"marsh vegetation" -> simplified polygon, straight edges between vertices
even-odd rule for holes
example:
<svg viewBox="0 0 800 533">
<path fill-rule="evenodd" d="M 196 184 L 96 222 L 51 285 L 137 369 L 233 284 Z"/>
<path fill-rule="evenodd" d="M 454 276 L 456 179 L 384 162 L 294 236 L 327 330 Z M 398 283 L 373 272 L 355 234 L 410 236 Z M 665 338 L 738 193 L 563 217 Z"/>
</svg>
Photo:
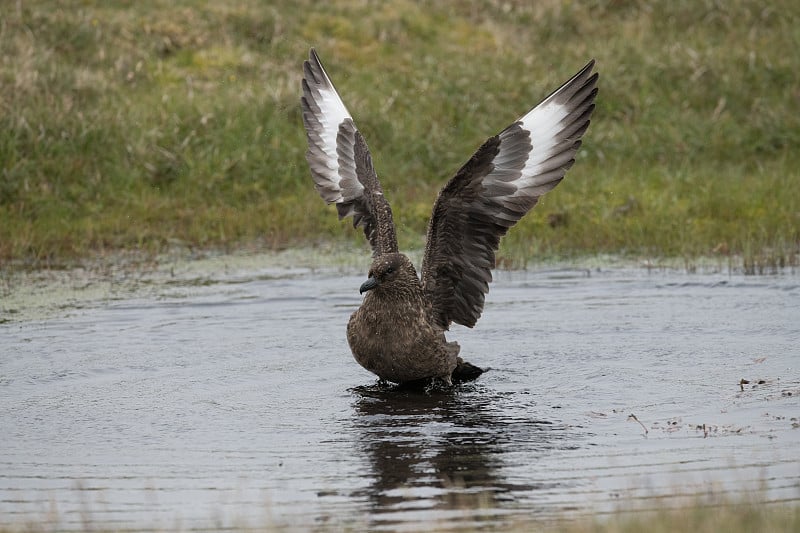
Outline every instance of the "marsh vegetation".
<svg viewBox="0 0 800 533">
<path fill-rule="evenodd" d="M 371 147 L 377 170 L 395 210 L 402 249 L 420 247 L 435 193 L 484 140 L 529 109 L 591 57 L 596 58 L 602 81 L 597 111 L 577 163 L 566 180 L 503 241 L 501 264 L 522 264 L 534 257 L 564 257 L 600 253 L 640 257 L 729 256 L 750 269 L 797 262 L 800 221 L 800 94 L 797 83 L 800 7 L 795 1 L 669 2 L 409 2 L 380 3 L 349 1 L 326 4 L 304 1 L 209 3 L 190 0 L 118 2 L 32 0 L 7 3 L 0 25 L 0 261 L 44 266 L 121 249 L 152 253 L 171 249 L 272 249 L 362 239 L 318 202 L 304 158 L 305 142 L 298 103 L 302 63 L 310 46 L 317 47 Z"/>
</svg>

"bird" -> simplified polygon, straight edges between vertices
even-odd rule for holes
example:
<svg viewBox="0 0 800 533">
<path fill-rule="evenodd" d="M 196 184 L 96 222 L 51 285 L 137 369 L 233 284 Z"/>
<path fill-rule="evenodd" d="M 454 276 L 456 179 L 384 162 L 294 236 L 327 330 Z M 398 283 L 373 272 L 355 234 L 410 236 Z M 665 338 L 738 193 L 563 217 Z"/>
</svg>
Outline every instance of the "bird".
<svg viewBox="0 0 800 533">
<path fill-rule="evenodd" d="M 437 194 L 428 225 L 420 276 L 408 256 L 399 251 L 391 207 L 382 189 L 366 142 L 332 82 L 314 47 L 303 65 L 301 108 L 308 145 L 306 157 L 316 190 L 326 203 L 335 204 L 340 221 L 351 216 L 353 227 L 362 228 L 372 250 L 372 263 L 359 292 L 364 295 L 361 305 L 351 315 L 346 328 L 347 341 L 356 361 L 382 381 L 400 384 L 435 382 L 448 386 L 476 379 L 486 370 L 461 359 L 459 344 L 445 337 L 453 323 L 472 328 L 482 314 L 501 237 L 538 203 L 539 198 L 554 188 L 573 164 L 595 107 L 599 74 L 593 71 L 594 59 L 519 119 L 483 143 Z"/>
</svg>

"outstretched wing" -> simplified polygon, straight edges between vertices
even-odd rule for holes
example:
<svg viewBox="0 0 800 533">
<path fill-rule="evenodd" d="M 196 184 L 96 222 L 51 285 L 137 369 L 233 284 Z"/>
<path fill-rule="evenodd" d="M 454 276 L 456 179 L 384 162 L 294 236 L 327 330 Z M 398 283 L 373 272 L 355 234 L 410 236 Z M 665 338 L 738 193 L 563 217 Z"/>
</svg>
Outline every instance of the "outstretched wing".
<svg viewBox="0 0 800 533">
<path fill-rule="evenodd" d="M 579 72 L 519 120 L 485 142 L 439 193 L 429 224 L 422 270 L 422 284 L 431 302 L 435 321 L 446 330 L 453 321 L 471 328 L 480 317 L 495 261 L 495 254 L 502 236 L 536 204 L 539 198 L 557 185 L 571 166 L 593 112 L 598 74 L 592 74 L 593 60 Z"/>
<path fill-rule="evenodd" d="M 362 227 L 375 256 L 398 251 L 390 206 L 385 198 L 374 170 L 369 150 L 321 63 L 315 50 L 311 48 L 309 60 L 304 62 L 303 94 L 301 101 L 304 125 L 307 133 L 308 147 L 306 158 L 310 167 L 316 190 L 327 203 L 336 203 L 339 219 L 352 216 L 354 227 Z"/>
</svg>

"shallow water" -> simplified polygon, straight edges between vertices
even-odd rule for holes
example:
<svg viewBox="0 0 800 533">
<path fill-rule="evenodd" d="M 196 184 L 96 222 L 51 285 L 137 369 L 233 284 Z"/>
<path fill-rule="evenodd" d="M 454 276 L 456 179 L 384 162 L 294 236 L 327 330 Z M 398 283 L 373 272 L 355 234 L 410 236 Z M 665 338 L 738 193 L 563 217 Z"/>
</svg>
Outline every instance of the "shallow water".
<svg viewBox="0 0 800 533">
<path fill-rule="evenodd" d="M 349 526 L 393 530 L 505 524 L 521 517 L 557 517 L 677 504 L 696 495 L 774 501 L 800 501 L 800 278 L 795 274 L 759 277 L 661 272 L 632 269 L 580 270 L 559 269 L 497 273 L 483 316 L 474 331 L 456 326 L 448 337 L 461 343 L 464 359 L 492 369 L 477 382 L 450 392 L 412 393 L 383 388 L 350 357 L 343 328 L 359 301 L 360 276 L 321 271 L 275 269 L 177 282 L 60 311 L 46 319 L 0 323 L 0 525 L 51 520 L 61 527 L 79 529 L 88 524 L 119 528 L 218 528 L 250 526 L 287 526 L 299 529 Z"/>
</svg>

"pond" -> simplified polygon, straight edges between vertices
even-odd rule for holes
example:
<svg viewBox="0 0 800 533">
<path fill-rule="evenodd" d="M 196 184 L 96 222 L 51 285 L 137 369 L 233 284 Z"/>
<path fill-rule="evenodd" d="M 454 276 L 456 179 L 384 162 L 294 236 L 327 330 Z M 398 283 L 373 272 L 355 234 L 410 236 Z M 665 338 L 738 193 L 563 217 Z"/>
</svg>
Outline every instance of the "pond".
<svg viewBox="0 0 800 533">
<path fill-rule="evenodd" d="M 347 319 L 360 302 L 358 288 L 365 277 L 353 270 L 250 266 L 249 270 L 203 272 L 66 304 L 38 316 L 15 315 L 0 326 L 0 427 L 3 433 L 0 460 L 0 525 L 50 522 L 61 528 L 186 528 L 287 527 L 299 530 L 336 527 L 417 530 L 438 526 L 501 526 L 522 518 L 554 518 L 674 505 L 699 497 L 800 502 L 800 276 L 793 272 L 761 277 L 637 268 L 543 268 L 496 272 L 483 315 L 474 330 L 455 326 L 447 337 L 460 343 L 465 360 L 492 368 L 476 382 L 449 391 L 411 392 L 382 386 L 352 359 L 344 336 Z"/>
</svg>

